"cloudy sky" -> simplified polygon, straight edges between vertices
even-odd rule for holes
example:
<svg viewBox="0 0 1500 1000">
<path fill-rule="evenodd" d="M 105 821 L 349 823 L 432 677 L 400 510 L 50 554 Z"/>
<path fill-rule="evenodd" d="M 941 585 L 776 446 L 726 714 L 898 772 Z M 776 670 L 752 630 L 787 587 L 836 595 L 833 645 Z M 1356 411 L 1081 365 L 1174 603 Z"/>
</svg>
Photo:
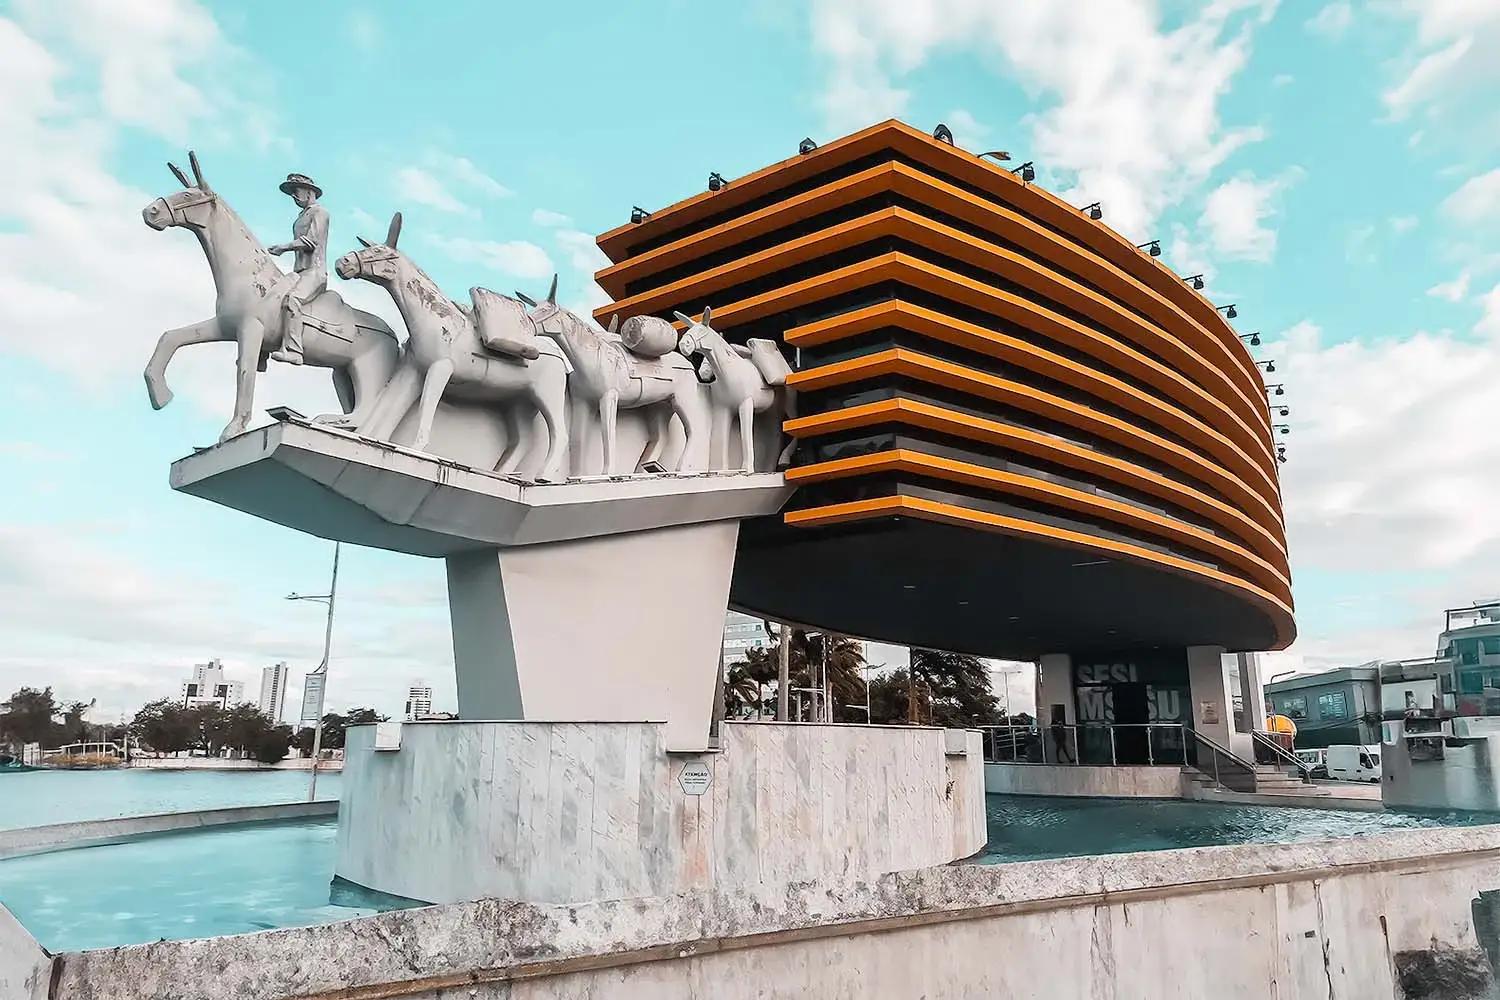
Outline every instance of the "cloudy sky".
<svg viewBox="0 0 1500 1000">
<path fill-rule="evenodd" d="M 804 135 L 824 140 L 893 115 L 926 128 L 943 120 L 969 149 L 1003 148 L 1037 163 L 1040 182 L 1080 204 L 1102 200 L 1107 222 L 1137 242 L 1160 237 L 1170 264 L 1207 275 L 1213 299 L 1237 303 L 1242 331 L 1260 331 L 1293 411 L 1284 478 L 1301 638 L 1276 669 L 1429 653 L 1444 608 L 1500 592 L 1500 430 L 1500 5 L 1491 0 L 1000 2 L 982 0 L 764 0 L 749 4 L 203 3 L 192 0 L 8 0 L 0 8 L 0 389 L 0 692 L 50 683 L 66 698 L 98 698 L 101 719 L 173 691 L 191 663 L 218 656 L 254 691 L 262 664 L 287 659 L 296 679 L 320 654 L 321 608 L 281 597 L 324 587 L 332 546 L 170 491 L 167 463 L 215 437 L 226 419 L 233 367 L 226 345 L 184 351 L 169 373 L 179 399 L 161 413 L 149 409 L 139 374 L 159 332 L 210 315 L 213 291 L 197 245 L 185 232 L 147 230 L 139 209 L 175 186 L 163 163 L 196 147 L 208 178 L 268 242 L 286 240 L 295 209 L 275 186 L 289 170 L 310 173 L 326 188 L 335 252 L 403 210 L 406 245 L 445 287 L 541 288 L 556 269 L 569 304 L 600 303 L 592 234 L 698 190 L 710 169 L 731 177 L 790 154 Z M 372 704 L 394 713 L 411 678 L 429 678 L 440 706 L 454 704 L 441 564 L 356 549 L 345 554 L 330 705 Z M 256 398 L 316 413 L 334 407 L 325 372 L 272 370 Z M 389 316 L 378 288 L 340 289 Z"/>
</svg>

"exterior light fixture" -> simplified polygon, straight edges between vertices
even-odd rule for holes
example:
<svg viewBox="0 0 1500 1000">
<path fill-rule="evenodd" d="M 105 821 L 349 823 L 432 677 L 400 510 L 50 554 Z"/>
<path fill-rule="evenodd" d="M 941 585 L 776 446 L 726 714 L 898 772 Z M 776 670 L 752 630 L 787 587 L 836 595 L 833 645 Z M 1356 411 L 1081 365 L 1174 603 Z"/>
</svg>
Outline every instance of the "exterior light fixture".
<svg viewBox="0 0 1500 1000">
<path fill-rule="evenodd" d="M 1195 290 L 1203 290 L 1204 284 L 1203 275 L 1200 273 L 1182 279 L 1187 283 Z"/>
<path fill-rule="evenodd" d="M 1011 173 L 1020 175 L 1023 181 L 1028 183 L 1034 181 L 1035 175 L 1034 165 L 1032 161 L 1026 161 L 1019 166 L 1011 170 Z"/>
<path fill-rule="evenodd" d="M 1267 392 L 1279 396 L 1284 395 L 1284 384 L 1278 383 L 1273 384 L 1267 384 L 1265 388 Z"/>
<path fill-rule="evenodd" d="M 630 218 L 631 224 L 640 224 L 650 217 L 651 213 L 638 206 L 633 206 Z"/>
<path fill-rule="evenodd" d="M 979 154 L 979 158 L 989 157 L 999 161 L 1009 161 L 1011 158 L 1008 151 L 994 150 L 996 151 L 989 151 Z"/>
<path fill-rule="evenodd" d="M 1251 346 L 1260 346 L 1261 343 L 1259 331 L 1257 331 L 1250 334 L 1243 334 L 1239 335 L 1240 339 L 1248 341 Z"/>
<path fill-rule="evenodd" d="M 1087 213 L 1091 219 L 1097 221 L 1102 218 L 1102 207 L 1099 201 L 1083 207 L 1081 210 Z"/>
<path fill-rule="evenodd" d="M 809 137 L 805 137 L 798 145 L 798 151 L 799 155 L 805 155 L 813 151 L 818 148 L 817 143 Z"/>
<path fill-rule="evenodd" d="M 1289 432 L 1289 425 L 1281 423 L 1275 423 L 1271 425 L 1273 429 L 1279 430 L 1282 435 L 1287 435 Z"/>
<path fill-rule="evenodd" d="M 1274 373 L 1276 369 L 1274 361 L 1258 361 L 1254 364 L 1265 366 L 1266 373 Z"/>
<path fill-rule="evenodd" d="M 943 123 L 939 123 L 932 133 L 932 137 L 940 142 L 944 142 L 950 145 L 955 145 L 953 135 L 950 129 Z"/>
<path fill-rule="evenodd" d="M 1285 449 L 1286 448 L 1278 446 L 1276 454 L 1276 459 L 1278 463 L 1284 463 L 1287 461 Z"/>
<path fill-rule="evenodd" d="M 1289 416 L 1289 407 L 1285 406 L 1282 406 L 1273 408 L 1278 415 L 1284 417 Z"/>
<path fill-rule="evenodd" d="M 708 189 L 712 192 L 716 192 L 728 185 L 721 174 L 715 171 L 710 173 L 708 179 Z"/>
<path fill-rule="evenodd" d="M 1237 317 L 1237 313 L 1236 304 L 1230 304 L 1226 306 L 1215 306 L 1216 311 L 1223 311 L 1227 319 L 1233 319 Z"/>
<path fill-rule="evenodd" d="M 1140 249 L 1146 250 L 1151 257 L 1159 257 L 1162 253 L 1159 240 L 1153 240 L 1136 246 Z"/>
</svg>

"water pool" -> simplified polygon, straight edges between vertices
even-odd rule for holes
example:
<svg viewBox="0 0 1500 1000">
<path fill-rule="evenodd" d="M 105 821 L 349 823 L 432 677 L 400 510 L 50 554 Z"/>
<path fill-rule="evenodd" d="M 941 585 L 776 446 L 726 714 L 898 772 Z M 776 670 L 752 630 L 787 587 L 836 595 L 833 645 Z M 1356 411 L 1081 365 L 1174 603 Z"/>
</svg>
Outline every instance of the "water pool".
<svg viewBox="0 0 1500 1000">
<path fill-rule="evenodd" d="M 330 905 L 328 896 L 334 861 L 336 822 L 328 821 L 261 825 L 160 836 L 131 843 L 78 849 L 0 861 L 0 899 L 35 937 L 51 951 L 90 949 L 168 939 L 194 938 L 331 922 L 371 914 L 375 909 Z"/>
<path fill-rule="evenodd" d="M 1434 812 L 1385 811 L 1374 812 L 1168 800 L 1075 798 L 987 795 L 986 800 L 988 844 L 976 863 L 998 863 L 1059 857 L 1249 843 L 1282 843 L 1335 838 L 1414 828 L 1475 825 L 1500 822 L 1500 814 L 1458 811 Z"/>
<path fill-rule="evenodd" d="M 302 801 L 307 797 L 309 772 L 294 770 L 174 770 L 129 768 L 97 771 L 40 771 L 0 774 L 0 830 L 56 823 L 181 811 Z M 341 773 L 319 772 L 317 798 L 338 799 L 340 791 Z"/>
</svg>

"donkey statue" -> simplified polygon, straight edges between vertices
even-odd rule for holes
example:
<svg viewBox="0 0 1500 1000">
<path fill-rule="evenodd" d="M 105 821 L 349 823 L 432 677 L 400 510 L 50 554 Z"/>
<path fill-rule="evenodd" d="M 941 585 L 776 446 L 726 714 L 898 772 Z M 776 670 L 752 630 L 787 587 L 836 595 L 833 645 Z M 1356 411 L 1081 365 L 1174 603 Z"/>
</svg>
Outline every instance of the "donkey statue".
<svg viewBox="0 0 1500 1000">
<path fill-rule="evenodd" d="M 387 441 L 414 402 L 418 404 L 417 429 L 411 447 L 419 451 L 427 449 L 438 404 L 443 397 L 500 405 L 507 425 L 507 442 L 494 471 L 513 475 L 527 456 L 535 412 L 542 415 L 548 438 L 538 481 L 559 480 L 566 442 L 564 418 L 569 362 L 556 345 L 546 340 L 538 341 L 535 359 L 505 355 L 488 349 L 470 311 L 449 299 L 428 276 L 397 248 L 402 219 L 399 212 L 393 216 L 384 244 L 372 244 L 360 237 L 361 248 L 344 255 L 335 262 L 335 271 L 343 280 L 359 278 L 383 286 L 393 298 L 408 328 L 408 340 L 398 367 L 375 404 L 360 434 Z M 493 296 L 497 307 L 508 305 L 518 326 L 528 323 L 523 303 L 504 296 Z"/>
<path fill-rule="evenodd" d="M 694 402 L 700 390 L 692 363 L 674 349 L 655 352 L 659 356 L 649 357 L 627 348 L 617 335 L 618 317 L 613 318 L 608 333 L 602 333 L 586 320 L 556 304 L 557 280 L 555 274 L 547 297 L 540 303 L 518 291 L 515 296 L 533 308 L 529 318 L 538 332 L 556 341 L 573 367 L 570 378 L 571 426 L 581 450 L 595 414 L 600 424 L 604 476 L 615 474 L 617 410 L 641 408 L 647 418 L 648 440 L 638 467 L 658 466 L 669 436 L 671 416 L 677 414 L 685 433 L 683 456 L 690 454 L 691 443 L 699 430 Z M 658 324 L 671 334 L 666 343 L 675 344 L 675 333 L 667 322 L 646 317 L 626 323 L 628 328 L 643 321 Z"/>
<path fill-rule="evenodd" d="M 238 348 L 234 414 L 220 436 L 221 442 L 244 432 L 251 416 L 257 371 L 264 371 L 269 353 L 280 346 L 282 294 L 296 278 L 282 270 L 236 213 L 206 182 L 195 153 L 189 152 L 193 183 L 173 164 L 167 164 L 184 189 L 151 201 L 142 211 L 143 221 L 156 231 L 179 226 L 194 232 L 202 246 L 216 285 L 215 316 L 162 334 L 144 373 L 149 399 L 156 410 L 166 406 L 173 395 L 165 380 L 166 367 L 179 347 L 201 343 L 236 340 Z M 304 306 L 304 363 L 333 369 L 334 387 L 346 415 L 340 422 L 358 427 L 368 414 L 376 396 L 395 370 L 400 350 L 396 336 L 381 318 L 348 305 L 331 289 Z"/>
<path fill-rule="evenodd" d="M 723 469 L 729 468 L 728 449 L 730 422 L 737 418 L 741 444 L 741 461 L 743 472 L 756 472 L 754 449 L 753 414 L 771 410 L 778 419 L 790 415 L 791 394 L 784 384 L 791 370 L 774 341 L 752 338 L 746 346 L 731 344 L 711 327 L 712 309 L 705 306 L 701 322 L 674 310 L 675 317 L 687 327 L 677 348 L 686 357 L 702 351 L 706 358 L 705 367 L 713 378 L 708 387 L 713 415 L 713 432 L 718 451 L 713 467 Z M 790 462 L 795 442 L 790 440 L 777 458 L 776 469 L 785 468 Z"/>
</svg>

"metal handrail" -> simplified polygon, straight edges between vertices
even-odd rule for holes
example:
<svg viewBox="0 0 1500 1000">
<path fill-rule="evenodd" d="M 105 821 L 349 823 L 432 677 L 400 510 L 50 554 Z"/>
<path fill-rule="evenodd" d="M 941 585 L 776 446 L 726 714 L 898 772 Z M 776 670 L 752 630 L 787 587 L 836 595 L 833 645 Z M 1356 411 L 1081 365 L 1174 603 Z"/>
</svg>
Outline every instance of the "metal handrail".
<svg viewBox="0 0 1500 1000">
<path fill-rule="evenodd" d="M 1303 783 L 1311 783 L 1311 768 L 1264 732 L 1256 731 L 1252 733 L 1254 745 L 1270 750 L 1272 754 L 1284 763 L 1296 767 Z"/>
<path fill-rule="evenodd" d="M 1245 771 L 1254 782 L 1256 773 L 1254 764 L 1246 761 L 1202 733 L 1195 729 L 1190 731 L 1195 741 L 1208 747 L 1210 751 L 1210 757 L 1213 769 L 1212 775 L 1216 784 L 1227 789 L 1222 779 L 1219 766 L 1219 757 L 1224 757 Z M 1202 767 L 1198 764 L 1197 769 L 1203 771 Z"/>
</svg>

